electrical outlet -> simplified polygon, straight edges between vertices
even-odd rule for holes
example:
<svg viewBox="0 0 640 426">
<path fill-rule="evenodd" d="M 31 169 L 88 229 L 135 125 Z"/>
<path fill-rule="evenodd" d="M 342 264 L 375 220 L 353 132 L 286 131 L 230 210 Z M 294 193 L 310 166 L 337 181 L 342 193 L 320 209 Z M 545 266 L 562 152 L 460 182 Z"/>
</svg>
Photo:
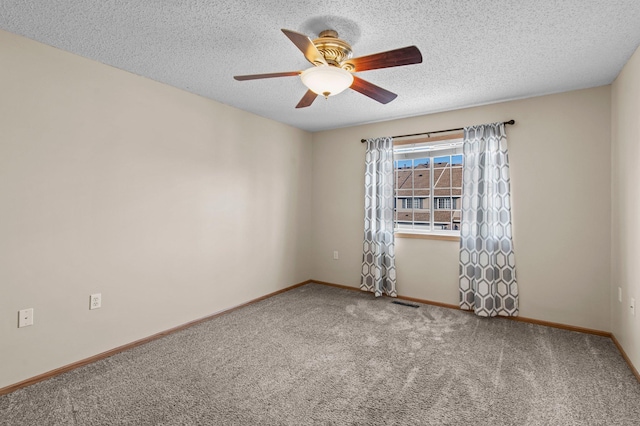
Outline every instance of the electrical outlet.
<svg viewBox="0 0 640 426">
<path fill-rule="evenodd" d="M 34 321 L 34 312 L 33 308 L 27 308 L 29 309 L 24 309 L 19 311 L 19 315 L 18 326 L 20 328 L 33 325 Z"/>
<path fill-rule="evenodd" d="M 90 310 L 101 308 L 101 295 L 99 292 L 98 294 L 94 294 L 90 295 Z"/>
<path fill-rule="evenodd" d="M 630 305 L 631 315 L 634 316 L 635 316 L 635 298 L 631 298 L 630 301 Z"/>
<path fill-rule="evenodd" d="M 339 259 L 339 255 L 338 251 L 334 251 L 333 254 L 333 258 L 334 260 L 338 260 Z"/>
<path fill-rule="evenodd" d="M 618 287 L 618 300 L 621 304 L 622 300 L 622 291 L 621 287 Z"/>
</svg>

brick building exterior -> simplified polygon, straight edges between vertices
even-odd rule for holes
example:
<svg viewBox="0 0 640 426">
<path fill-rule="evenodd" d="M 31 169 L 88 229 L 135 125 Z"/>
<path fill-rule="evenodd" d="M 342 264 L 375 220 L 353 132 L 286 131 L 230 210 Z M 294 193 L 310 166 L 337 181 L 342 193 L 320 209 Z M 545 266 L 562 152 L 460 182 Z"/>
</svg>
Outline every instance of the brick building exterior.
<svg viewBox="0 0 640 426">
<path fill-rule="evenodd" d="M 433 211 L 434 229 L 439 230 L 454 230 L 459 229 L 462 188 L 462 165 L 442 162 L 430 164 L 426 161 L 416 165 L 401 167 L 396 162 L 395 175 L 395 220 L 398 226 L 408 226 L 414 224 L 416 228 L 427 227 Z M 431 179 L 433 179 L 433 194 L 431 194 Z"/>
</svg>

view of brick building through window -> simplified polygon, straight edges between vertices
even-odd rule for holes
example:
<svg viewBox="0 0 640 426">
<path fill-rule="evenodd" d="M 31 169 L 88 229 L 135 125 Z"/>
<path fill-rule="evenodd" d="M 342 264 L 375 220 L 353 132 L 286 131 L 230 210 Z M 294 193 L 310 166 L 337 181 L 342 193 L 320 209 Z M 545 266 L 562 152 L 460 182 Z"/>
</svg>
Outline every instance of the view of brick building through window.
<svg viewBox="0 0 640 426">
<path fill-rule="evenodd" d="M 455 231 L 460 229 L 462 182 L 463 175 L 462 168 L 463 155 L 440 155 L 428 156 L 431 154 L 425 151 L 422 158 L 404 159 L 397 159 L 394 163 L 395 189 L 395 226 L 398 231 L 406 230 L 427 231 Z"/>
</svg>

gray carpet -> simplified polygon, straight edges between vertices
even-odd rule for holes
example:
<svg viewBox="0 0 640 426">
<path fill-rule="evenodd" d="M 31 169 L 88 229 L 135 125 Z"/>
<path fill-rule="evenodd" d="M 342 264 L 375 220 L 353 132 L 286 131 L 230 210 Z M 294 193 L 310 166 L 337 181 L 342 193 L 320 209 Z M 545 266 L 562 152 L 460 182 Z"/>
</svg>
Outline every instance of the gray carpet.
<svg viewBox="0 0 640 426">
<path fill-rule="evenodd" d="M 610 339 L 501 319 L 480 319 L 469 313 L 426 305 L 414 308 L 392 304 L 390 298 L 376 299 L 370 294 L 309 284 L 49 380 L 0 397 L 0 425 L 384 425 L 640 425 L 640 386 Z"/>
</svg>

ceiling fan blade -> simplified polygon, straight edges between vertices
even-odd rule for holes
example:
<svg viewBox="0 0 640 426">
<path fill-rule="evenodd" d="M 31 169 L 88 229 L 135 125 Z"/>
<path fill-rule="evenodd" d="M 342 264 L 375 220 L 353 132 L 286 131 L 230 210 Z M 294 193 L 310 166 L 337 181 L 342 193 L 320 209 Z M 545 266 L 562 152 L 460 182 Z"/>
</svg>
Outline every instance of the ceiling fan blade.
<svg viewBox="0 0 640 426">
<path fill-rule="evenodd" d="M 300 101 L 296 106 L 296 108 L 302 108 L 310 106 L 314 101 L 318 95 L 312 91 L 308 90 Z"/>
<path fill-rule="evenodd" d="M 299 75 L 302 71 L 296 71 L 294 72 L 285 72 L 265 74 L 244 75 L 238 76 L 234 76 L 234 79 L 240 81 L 271 78 L 278 77 L 295 76 Z"/>
<path fill-rule="evenodd" d="M 395 99 L 398 95 L 362 79 L 354 75 L 354 80 L 350 88 L 371 98 L 385 105 Z"/>
<path fill-rule="evenodd" d="M 309 37 L 303 34 L 293 31 L 285 29 L 281 29 L 281 31 L 301 50 L 308 61 L 315 65 L 320 64 L 327 65 L 326 60 L 318 50 Z"/>
<path fill-rule="evenodd" d="M 343 65 L 346 64 L 350 64 L 355 68 L 353 72 L 357 72 L 378 69 L 422 63 L 422 56 L 419 50 L 415 45 L 406 47 L 356 58 L 354 58 L 344 61 Z"/>
</svg>

